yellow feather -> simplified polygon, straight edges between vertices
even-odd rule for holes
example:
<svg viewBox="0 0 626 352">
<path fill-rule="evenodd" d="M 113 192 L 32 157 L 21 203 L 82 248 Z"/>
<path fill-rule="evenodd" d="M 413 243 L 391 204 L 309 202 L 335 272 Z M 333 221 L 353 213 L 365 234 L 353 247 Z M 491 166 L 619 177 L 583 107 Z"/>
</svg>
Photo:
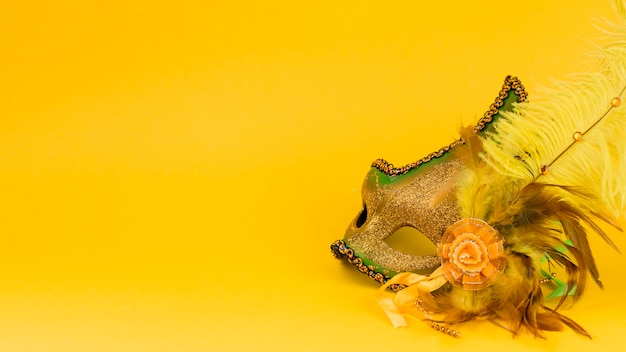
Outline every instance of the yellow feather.
<svg viewBox="0 0 626 352">
<path fill-rule="evenodd" d="M 576 300 L 584 291 L 588 271 L 600 286 L 598 271 L 588 244 L 586 225 L 614 247 L 610 239 L 592 219 L 599 219 L 617 227 L 617 219 L 624 216 L 626 205 L 626 105 L 613 98 L 623 95 L 626 85 L 626 2 L 620 2 L 616 5 L 621 21 L 611 27 L 618 37 L 616 44 L 600 50 L 596 57 L 603 64 L 600 72 L 574 77 L 570 82 L 555 82 L 552 88 L 545 89 L 528 102 L 517 104 L 512 112 L 504 112 L 486 133 L 478 135 L 468 128 L 461 129 L 461 139 L 466 143 L 454 152 L 466 167 L 459 175 L 454 194 L 459 205 L 461 217 L 482 219 L 498 230 L 505 239 L 507 268 L 492 285 L 479 291 L 466 291 L 458 287 L 450 287 L 440 292 L 434 292 L 430 305 L 441 313 L 443 322 L 453 323 L 475 318 L 491 319 L 515 333 L 524 328 L 541 337 L 541 330 L 558 330 L 564 324 L 584 335 L 589 336 L 577 323 L 543 306 L 543 295 L 539 286 L 541 261 L 548 253 L 555 263 L 564 267 L 566 274 L 566 291 L 557 307 L 563 304 L 569 292 Z M 568 255 L 557 251 L 557 247 L 569 248 Z"/>
<path fill-rule="evenodd" d="M 614 98 L 621 95 L 626 85 L 626 45 L 615 45 L 600 51 L 599 58 L 605 63 L 602 72 L 579 76 L 570 82 L 559 82 L 529 102 L 517 105 L 513 112 L 504 113 L 493 132 L 488 133 L 483 141 L 483 160 L 497 172 L 510 178 L 504 181 L 507 188 L 514 192 L 529 183 L 538 182 L 580 187 L 595 195 L 583 203 L 576 199 L 580 206 L 590 210 L 599 209 L 615 218 L 623 216 L 626 205 L 626 180 L 623 176 L 626 172 L 626 105 L 614 107 L 610 104 Z M 626 24 L 621 24 L 622 39 L 626 42 Z M 576 142 L 573 137 L 577 133 L 582 133 L 582 140 Z M 550 167 L 547 175 L 541 175 L 541 169 L 546 166 Z M 491 188 L 496 189 L 502 185 L 492 184 Z"/>
<path fill-rule="evenodd" d="M 495 258 L 500 259 L 498 248 L 503 249 L 507 267 L 486 286 L 473 290 L 452 283 L 461 275 L 459 271 L 444 271 L 454 278 L 433 292 L 422 292 L 418 298 L 422 308 L 433 314 L 430 320 L 440 323 L 456 323 L 474 319 L 488 319 L 515 333 L 524 329 L 540 337 L 543 330 L 560 330 L 564 324 L 584 336 L 590 336 L 581 326 L 557 312 L 569 295 L 575 300 L 583 294 L 588 273 L 600 284 L 598 271 L 587 238 L 588 228 L 614 247 L 610 239 L 594 221 L 602 220 L 616 227 L 626 212 L 626 103 L 622 105 L 619 99 L 626 89 L 626 0 L 620 0 L 615 6 L 620 17 L 619 22 L 610 26 L 610 32 L 616 37 L 615 44 L 600 50 L 596 56 L 603 66 L 598 73 L 577 76 L 569 82 L 557 82 L 530 101 L 516 104 L 512 112 L 503 112 L 485 133 L 476 134 L 472 128 L 463 128 L 460 133 L 464 144 L 454 150 L 456 157 L 464 163 L 465 168 L 459 172 L 453 192 L 462 218 L 478 218 L 490 226 L 504 241 L 490 242 Z M 547 257 L 565 270 L 564 291 L 555 309 L 546 308 L 543 301 L 541 264 Z M 471 228 L 462 227 L 463 234 L 453 240 L 469 247 L 466 235 L 474 235 Z M 477 276 L 476 271 L 468 270 L 469 276 L 462 278 L 472 282 Z"/>
</svg>

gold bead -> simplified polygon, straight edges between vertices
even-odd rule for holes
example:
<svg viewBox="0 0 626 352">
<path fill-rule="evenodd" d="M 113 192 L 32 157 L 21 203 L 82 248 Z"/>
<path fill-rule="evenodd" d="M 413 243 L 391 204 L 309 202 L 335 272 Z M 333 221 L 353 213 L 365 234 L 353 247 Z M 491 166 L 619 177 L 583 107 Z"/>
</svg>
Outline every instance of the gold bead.
<svg viewBox="0 0 626 352">
<path fill-rule="evenodd" d="M 583 134 L 582 133 L 577 131 L 573 135 L 573 139 L 578 142 L 579 141 L 581 141 L 583 137 Z"/>
<path fill-rule="evenodd" d="M 612 99 L 611 102 L 612 107 L 619 107 L 621 103 L 621 99 L 618 97 L 616 97 Z"/>
<path fill-rule="evenodd" d="M 541 175 L 547 175 L 549 173 L 550 169 L 551 168 L 547 165 L 543 165 L 540 167 L 540 171 Z"/>
</svg>

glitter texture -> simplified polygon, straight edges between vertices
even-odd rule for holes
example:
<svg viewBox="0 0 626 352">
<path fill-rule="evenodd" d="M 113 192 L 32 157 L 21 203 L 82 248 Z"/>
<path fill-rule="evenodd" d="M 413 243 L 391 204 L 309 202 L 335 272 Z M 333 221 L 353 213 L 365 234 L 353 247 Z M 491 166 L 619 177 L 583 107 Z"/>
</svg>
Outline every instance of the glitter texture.
<svg viewBox="0 0 626 352">
<path fill-rule="evenodd" d="M 420 256 L 407 254 L 392 248 L 384 240 L 402 227 L 409 226 L 421 231 L 429 240 L 438 246 L 447 227 L 459 221 L 461 217 L 455 200 L 448 194 L 440 202 L 441 192 L 455 174 L 463 168 L 462 163 L 448 152 L 465 142 L 459 139 L 413 163 L 399 167 L 395 167 L 383 159 L 376 159 L 365 179 L 362 189 L 364 208 L 349 226 L 343 239 L 335 242 L 331 247 L 333 253 L 339 259 L 346 259 L 361 271 L 380 283 L 387 280 L 396 273 L 409 271 L 426 273 L 431 272 L 441 265 L 441 259 L 437 256 Z M 527 94 L 521 82 L 515 77 L 507 76 L 501 90 L 493 103 L 478 122 L 474 129 L 476 133 L 482 132 L 500 112 L 510 98 L 517 103 L 527 101 Z M 434 196 L 438 196 L 436 205 L 432 205 Z"/>
<path fill-rule="evenodd" d="M 378 183 L 379 171 L 373 169 L 368 176 L 363 186 L 363 196 L 368 212 L 368 218 L 365 224 L 358 229 L 354 221 L 349 227 L 345 240 L 357 252 L 379 265 L 394 272 L 431 270 L 440 265 L 440 259 L 436 256 L 417 256 L 404 253 L 390 247 L 383 240 L 403 226 L 410 226 L 416 228 L 424 234 L 435 244 L 439 243 L 447 227 L 460 219 L 459 211 L 450 196 L 446 196 L 443 201 L 434 206 L 430 205 L 431 201 L 441 189 L 462 166 L 460 161 L 453 159 L 448 162 L 436 165 L 426 170 L 418 170 L 415 176 L 407 175 L 408 180 L 383 186 Z"/>
</svg>

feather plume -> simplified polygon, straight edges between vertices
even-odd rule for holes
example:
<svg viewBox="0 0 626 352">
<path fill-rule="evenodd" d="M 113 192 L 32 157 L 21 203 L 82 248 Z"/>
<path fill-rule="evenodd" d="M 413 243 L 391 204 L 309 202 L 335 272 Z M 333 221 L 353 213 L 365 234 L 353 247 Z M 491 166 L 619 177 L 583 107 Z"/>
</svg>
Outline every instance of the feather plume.
<svg viewBox="0 0 626 352">
<path fill-rule="evenodd" d="M 589 233 L 597 235 L 617 251 L 615 245 L 597 222 L 605 222 L 619 230 L 619 222 L 624 218 L 626 206 L 626 104 L 620 106 L 626 88 L 626 0 L 620 0 L 614 5 L 620 19 L 606 31 L 614 37 L 614 44 L 599 50 L 596 56 L 603 68 L 596 73 L 576 76 L 569 82 L 555 82 L 552 88 L 546 89 L 531 100 L 514 105 L 513 111 L 503 111 L 485 132 L 477 133 L 477 128 L 467 127 L 461 129 L 461 139 L 464 143 L 452 151 L 465 166 L 453 179 L 451 194 L 457 203 L 462 220 L 448 228 L 438 248 L 438 254 L 442 259 L 442 267 L 432 274 L 430 280 L 442 283 L 425 291 L 408 283 L 400 309 L 405 309 L 406 302 L 415 302 L 426 321 L 431 321 L 437 329 L 442 323 L 453 324 L 475 319 L 486 319 L 516 334 L 523 329 L 541 337 L 544 331 L 561 330 L 564 325 L 585 336 L 591 337 L 580 325 L 557 311 L 566 303 L 580 298 L 584 292 L 588 273 L 601 288 L 599 269 L 595 262 L 588 239 Z M 544 305 L 543 283 L 556 284 L 559 292 L 548 295 L 561 297 L 553 309 Z M 565 280 L 545 276 L 542 264 L 546 261 L 561 267 L 565 275 Z M 403 284 L 394 278 L 386 284 Z M 442 197 L 438 194 L 431 203 L 436 204 Z M 473 266 L 483 258 L 482 266 Z"/>
<path fill-rule="evenodd" d="M 620 42 L 601 50 L 598 56 L 604 67 L 600 72 L 576 77 L 570 82 L 558 82 L 530 102 L 517 104 L 513 111 L 503 113 L 488 132 L 476 136 L 469 127 L 462 129 L 461 134 L 465 144 L 455 152 L 465 166 L 457 184 L 455 193 L 463 218 L 479 218 L 491 225 L 504 237 L 506 245 L 507 269 L 494 284 L 478 293 L 451 286 L 444 294 L 434 292 L 430 307 L 444 313 L 443 321 L 451 323 L 478 317 L 490 319 L 514 332 L 524 328 L 541 337 L 541 330 L 559 330 L 563 324 L 586 336 L 587 332 L 573 321 L 557 312 L 568 296 L 578 299 L 584 292 L 588 272 L 601 287 L 599 271 L 595 263 L 588 240 L 588 229 L 600 236 L 613 248 L 618 249 L 596 222 L 600 220 L 617 227 L 618 219 L 624 216 L 626 193 L 626 128 L 626 107 L 620 107 L 620 97 L 624 92 L 626 84 L 626 13 L 623 2 L 617 6 L 621 22 L 612 28 L 619 32 Z M 542 258 L 547 257 L 563 267 L 567 276 L 565 292 L 554 310 L 544 306 L 540 271 Z M 565 246 L 567 253 L 556 250 Z"/>
<path fill-rule="evenodd" d="M 611 27 L 619 37 L 615 44 L 601 50 L 596 56 L 602 65 L 601 72 L 574 77 L 570 82 L 557 82 L 529 102 L 517 104 L 512 111 L 502 113 L 489 131 L 479 135 L 471 128 L 461 129 L 461 138 L 465 143 L 454 151 L 466 167 L 458 176 L 454 192 L 462 218 L 480 218 L 498 231 L 505 240 L 506 270 L 489 286 L 478 291 L 470 291 L 448 283 L 435 292 L 421 294 L 424 305 L 437 314 L 435 321 L 452 324 L 472 319 L 487 319 L 516 333 L 523 328 L 540 337 L 543 330 L 560 330 L 564 325 L 585 336 L 590 336 L 581 326 L 556 311 L 571 297 L 576 300 L 584 293 L 588 273 L 602 287 L 599 272 L 588 241 L 588 232 L 595 233 L 617 250 L 616 246 L 596 222 L 603 221 L 617 228 L 618 218 L 623 218 L 626 204 L 626 106 L 620 104 L 626 85 L 626 10 L 623 1 L 616 6 L 621 21 Z M 545 307 L 541 283 L 541 264 L 545 257 L 562 267 L 566 276 L 565 289 L 555 308 Z"/>
<path fill-rule="evenodd" d="M 611 218 L 624 216 L 626 180 L 623 176 L 626 171 L 626 157 L 623 141 L 626 137 L 626 109 L 619 106 L 621 100 L 612 100 L 622 95 L 626 82 L 626 45 L 619 46 L 615 45 L 601 51 L 599 58 L 604 64 L 605 69 L 598 73 L 578 76 L 571 82 L 559 82 L 531 102 L 517 105 L 513 112 L 505 112 L 497 123 L 497 127 L 486 134 L 483 140 L 482 160 L 491 167 L 491 171 L 511 178 L 507 183 L 509 193 L 515 194 L 528 184 L 537 182 L 580 187 L 594 196 L 576 200 L 578 205 L 589 211 L 597 209 Z M 626 41 L 626 23 L 620 28 Z M 582 139 L 577 142 L 573 137 L 577 132 Z M 541 171 L 549 168 L 549 172 L 544 176 Z"/>
</svg>

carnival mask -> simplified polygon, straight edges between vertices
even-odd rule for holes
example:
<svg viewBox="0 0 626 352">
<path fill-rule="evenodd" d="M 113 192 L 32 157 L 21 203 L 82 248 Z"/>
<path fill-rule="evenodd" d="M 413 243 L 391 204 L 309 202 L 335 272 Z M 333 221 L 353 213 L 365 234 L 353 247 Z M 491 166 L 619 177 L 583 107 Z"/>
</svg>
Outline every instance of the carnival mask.
<svg viewBox="0 0 626 352">
<path fill-rule="evenodd" d="M 463 164 L 454 153 L 454 149 L 463 144 L 463 140 L 457 140 L 448 145 L 411 164 L 397 168 L 382 159 L 375 160 L 362 186 L 363 209 L 350 224 L 343 239 L 335 242 L 331 247 L 337 258 L 345 258 L 360 271 L 382 284 L 397 273 L 404 272 L 431 273 L 440 265 L 440 259 L 435 255 L 425 255 L 419 256 L 399 251 L 388 245 L 385 240 L 399 230 L 409 227 L 422 233 L 434 244 L 440 243 L 446 228 L 460 220 L 458 206 L 449 194 L 450 187 L 459 171 L 463 168 Z M 521 82 L 515 77 L 508 76 L 494 102 L 475 127 L 476 133 L 485 133 L 502 111 L 511 111 L 513 103 L 525 102 L 527 94 Z M 420 252 L 419 247 L 411 252 Z"/>
<path fill-rule="evenodd" d="M 583 328 L 557 311 L 569 296 L 576 300 L 583 294 L 588 273 L 600 286 L 599 274 L 587 238 L 588 232 L 597 234 L 611 246 L 618 249 L 596 222 L 603 221 L 620 230 L 617 220 L 623 218 L 626 201 L 626 115 L 621 105 L 621 97 L 626 87 L 626 28 L 621 28 L 622 41 L 602 51 L 599 56 L 606 63 L 602 72 L 578 76 L 573 82 L 561 83 L 534 100 L 528 101 L 524 88 L 517 78 L 508 76 L 497 98 L 475 127 L 462 128 L 460 139 L 411 164 L 398 168 L 381 159 L 375 161 L 362 186 L 363 208 L 349 226 L 343 239 L 332 244 L 331 249 L 337 259 L 345 259 L 359 270 L 383 285 L 379 293 L 379 302 L 396 327 L 406 325 L 403 314 L 414 315 L 431 324 L 433 328 L 453 336 L 461 335 L 449 325 L 479 318 L 490 320 L 515 333 L 523 328 L 540 337 L 543 330 L 560 330 L 563 324 L 584 335 L 590 336 Z M 437 247 L 433 254 L 395 250 L 386 240 L 406 228 L 420 232 Z M 559 298 L 553 308 L 544 304 L 544 299 Z M 392 299 L 384 289 L 389 288 L 398 292 Z"/>
</svg>

